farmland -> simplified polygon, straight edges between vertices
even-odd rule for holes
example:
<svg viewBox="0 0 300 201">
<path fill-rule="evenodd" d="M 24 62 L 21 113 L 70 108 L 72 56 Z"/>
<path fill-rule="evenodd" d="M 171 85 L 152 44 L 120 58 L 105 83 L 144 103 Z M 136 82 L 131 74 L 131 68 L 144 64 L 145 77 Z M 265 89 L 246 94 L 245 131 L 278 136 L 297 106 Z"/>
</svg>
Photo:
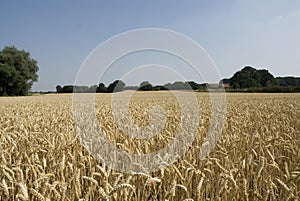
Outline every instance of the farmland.
<svg viewBox="0 0 300 201">
<path fill-rule="evenodd" d="M 195 140 L 185 154 L 174 163 L 159 171 L 146 173 L 142 171 L 129 173 L 119 172 L 111 169 L 91 155 L 80 142 L 80 138 L 77 134 L 72 109 L 72 94 L 56 95 L 58 94 L 24 97 L 0 97 L 0 200 L 300 200 L 300 94 L 233 94 L 227 93 L 227 113 L 221 137 L 213 151 L 203 160 L 199 159 L 200 149 L 209 127 L 211 111 L 209 93 L 196 93 L 200 118 Z M 149 110 L 151 105 L 159 105 L 167 111 L 166 126 L 158 135 L 150 139 L 133 139 L 118 130 L 111 111 L 111 94 L 96 94 L 96 114 L 100 126 L 107 138 L 115 147 L 129 153 L 145 154 L 157 151 L 167 146 L 176 135 L 180 121 L 180 109 L 174 96 L 169 92 L 136 92 L 132 98 L 130 106 L 130 114 L 135 124 L 146 127 L 150 121 Z"/>
</svg>

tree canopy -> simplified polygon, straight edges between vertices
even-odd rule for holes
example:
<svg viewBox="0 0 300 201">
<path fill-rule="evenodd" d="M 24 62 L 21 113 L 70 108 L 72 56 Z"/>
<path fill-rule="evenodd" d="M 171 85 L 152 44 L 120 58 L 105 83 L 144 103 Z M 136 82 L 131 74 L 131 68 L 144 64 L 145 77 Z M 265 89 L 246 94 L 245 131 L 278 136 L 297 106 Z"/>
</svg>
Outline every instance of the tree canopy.
<svg viewBox="0 0 300 201">
<path fill-rule="evenodd" d="M 30 57 L 30 53 L 23 50 L 18 50 L 16 47 L 13 46 L 9 47 L 5 47 L 0 53 L 0 96 L 5 96 L 7 95 L 12 96 L 27 95 L 32 86 L 32 84 L 38 80 L 37 72 L 39 68 L 37 64 L 37 61 Z"/>
<path fill-rule="evenodd" d="M 246 66 L 241 70 L 235 73 L 230 79 L 230 85 L 234 88 L 238 89 L 239 88 L 261 87 L 265 87 L 270 86 L 274 83 L 274 76 L 267 71 L 269 70 L 261 69 L 263 70 L 258 70 L 252 67 L 248 66 Z"/>
<path fill-rule="evenodd" d="M 139 89 L 137 90 L 144 91 L 149 91 L 153 90 L 153 88 L 152 84 L 149 84 L 151 83 L 147 81 L 143 81 L 140 85 Z"/>
<path fill-rule="evenodd" d="M 295 77 L 291 77 L 290 76 L 286 77 L 277 77 L 276 79 L 276 83 L 280 86 L 285 86 L 283 87 L 292 86 L 300 86 L 300 78 Z"/>
<path fill-rule="evenodd" d="M 56 92 L 59 93 L 96 93 L 108 93 L 119 92 L 124 90 L 125 84 L 123 81 L 119 80 L 115 80 L 115 81 L 109 84 L 107 88 L 104 83 L 100 83 L 97 87 L 97 85 L 89 86 L 91 87 L 86 86 L 66 85 L 62 87 L 63 86 L 57 85 L 56 88 Z"/>
<path fill-rule="evenodd" d="M 204 83 L 200 84 L 193 81 L 184 82 L 180 81 L 176 81 L 173 83 L 169 83 L 162 85 L 152 85 L 149 81 L 145 81 L 141 82 L 139 86 L 125 86 L 124 82 L 120 80 L 116 80 L 108 85 L 108 88 L 102 82 L 98 86 L 94 85 L 90 87 L 86 86 L 78 86 L 68 85 L 63 87 L 59 86 L 56 87 L 58 93 L 70 93 L 74 92 L 79 93 L 111 93 L 126 90 L 152 91 L 171 90 L 183 90 L 206 91 L 219 89 L 223 87 L 228 91 L 235 92 L 300 92 L 300 78 L 294 77 L 279 77 L 275 78 L 268 70 L 264 69 L 256 69 L 250 66 L 247 66 L 242 69 L 234 74 L 231 78 L 227 78 L 223 79 L 218 83 Z"/>
<path fill-rule="evenodd" d="M 125 84 L 124 82 L 120 80 L 117 80 L 112 83 L 110 84 L 109 85 L 107 88 L 107 91 L 111 93 L 114 92 L 119 92 L 124 90 Z"/>
</svg>

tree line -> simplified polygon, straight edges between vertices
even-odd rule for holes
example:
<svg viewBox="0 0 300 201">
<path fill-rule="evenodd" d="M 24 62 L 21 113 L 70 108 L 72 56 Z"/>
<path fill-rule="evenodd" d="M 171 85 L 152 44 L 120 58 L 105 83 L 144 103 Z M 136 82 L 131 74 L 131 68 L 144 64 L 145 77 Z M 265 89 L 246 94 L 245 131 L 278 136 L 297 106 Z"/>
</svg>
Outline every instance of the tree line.
<svg viewBox="0 0 300 201">
<path fill-rule="evenodd" d="M 185 82 L 177 81 L 173 83 L 169 83 L 162 85 L 153 85 L 147 81 L 142 82 L 139 86 L 126 86 L 124 82 L 120 80 L 116 80 L 107 86 L 103 83 L 91 86 L 73 86 L 75 85 L 57 86 L 56 89 L 56 93 L 70 93 L 74 92 L 79 93 L 93 92 L 102 93 L 109 93 L 127 90 L 154 91 L 169 90 L 183 90 L 206 91 L 212 88 L 220 88 L 224 87 L 228 92 L 300 92 L 300 77 L 274 77 L 267 69 L 256 69 L 250 66 L 245 66 L 244 68 L 238 71 L 230 78 L 222 79 L 219 83 L 215 84 L 202 83 L 200 84 L 193 81 Z M 24 50 L 19 50 L 13 46 L 5 46 L 0 52 L 0 96 L 14 96 L 27 95 L 33 85 L 38 79 L 37 73 L 39 69 L 37 60 L 33 59 L 30 55 L 30 53 Z"/>
<path fill-rule="evenodd" d="M 153 86 L 150 82 L 146 81 L 144 81 L 138 86 L 126 86 L 124 82 L 121 80 L 115 80 L 115 81 L 111 83 L 106 87 L 104 83 L 100 83 L 99 85 L 87 86 L 66 85 L 62 87 L 61 85 L 56 86 L 56 92 L 59 93 L 74 93 L 72 92 L 79 93 L 108 93 L 119 92 L 125 90 L 151 91 L 173 90 L 204 90 L 202 91 L 207 90 L 207 88 L 206 84 L 199 84 L 193 81 L 187 82 L 175 81 L 177 82 L 172 83 L 168 83 L 164 85 L 159 85 Z"/>
<path fill-rule="evenodd" d="M 109 84 L 107 88 L 105 85 L 106 84 L 101 83 L 97 86 L 98 85 L 89 86 L 91 87 L 85 86 L 68 85 L 61 87 L 60 85 L 56 86 L 56 92 L 59 93 L 74 93 L 72 92 L 81 93 L 96 93 L 94 92 L 101 93 L 109 93 L 123 91 L 125 86 L 125 84 L 124 82 L 120 80 L 113 81 L 115 82 Z"/>
<path fill-rule="evenodd" d="M 226 91 L 239 92 L 300 92 L 300 77 L 274 77 L 268 70 L 264 69 L 256 69 L 250 66 L 245 66 L 242 70 L 238 71 L 230 78 L 221 80 L 222 83 L 230 84 L 230 88 Z"/>
<path fill-rule="evenodd" d="M 250 66 L 247 66 L 242 69 L 234 74 L 231 78 L 227 78 L 223 79 L 217 84 L 202 83 L 200 84 L 193 81 L 186 82 L 178 81 L 172 83 L 168 83 L 163 85 L 159 85 L 153 86 L 149 81 L 144 81 L 138 86 L 126 86 L 124 82 L 120 80 L 117 80 L 110 84 L 106 87 L 103 83 L 89 87 L 85 86 L 77 86 L 69 85 L 61 87 L 62 86 L 57 86 L 56 89 L 57 93 L 70 93 L 74 92 L 81 93 L 87 92 L 94 93 L 94 92 L 101 93 L 109 93 L 127 90 L 151 91 L 174 90 L 186 90 L 203 91 L 207 91 L 211 89 L 216 89 L 224 87 L 227 92 L 300 92 L 300 78 L 294 77 L 274 77 L 268 70 L 264 69 L 256 69 Z"/>
</svg>

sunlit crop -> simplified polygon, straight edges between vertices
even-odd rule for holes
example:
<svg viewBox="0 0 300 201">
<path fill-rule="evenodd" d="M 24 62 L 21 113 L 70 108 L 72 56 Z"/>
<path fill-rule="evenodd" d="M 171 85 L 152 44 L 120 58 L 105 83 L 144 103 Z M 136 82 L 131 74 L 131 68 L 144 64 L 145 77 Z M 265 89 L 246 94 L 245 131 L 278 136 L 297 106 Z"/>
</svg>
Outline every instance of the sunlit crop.
<svg viewBox="0 0 300 201">
<path fill-rule="evenodd" d="M 203 160 L 199 160 L 199 154 L 201 146 L 209 125 L 210 113 L 210 101 L 208 93 L 196 93 L 199 103 L 199 126 L 196 139 L 187 152 L 174 163 L 162 170 L 147 174 L 142 172 L 122 173 L 112 170 L 96 159 L 81 145 L 80 138 L 76 132 L 74 119 L 72 111 L 72 95 L 47 95 L 24 97 L 0 97 L 0 200 L 187 200 L 300 200 L 300 94 L 227 94 L 227 116 L 221 138 L 213 151 Z M 150 120 L 149 111 L 151 105 L 159 105 L 165 109 L 167 117 L 165 128 L 156 136 L 147 140 L 133 139 L 119 130 L 114 121 L 111 109 L 111 94 L 96 94 L 96 101 L 97 117 L 101 128 L 110 142 L 116 147 L 129 153 L 144 154 L 162 149 L 175 137 L 180 119 L 180 109 L 174 96 L 168 92 L 136 92 L 130 103 L 130 115 L 136 125 L 147 126 Z"/>
</svg>

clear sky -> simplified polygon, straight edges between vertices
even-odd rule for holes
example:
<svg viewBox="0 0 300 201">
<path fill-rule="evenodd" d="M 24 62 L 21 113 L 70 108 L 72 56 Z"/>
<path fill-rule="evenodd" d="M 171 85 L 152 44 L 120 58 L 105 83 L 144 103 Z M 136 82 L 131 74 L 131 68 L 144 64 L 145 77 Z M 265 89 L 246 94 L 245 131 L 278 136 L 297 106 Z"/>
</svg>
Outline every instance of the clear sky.
<svg viewBox="0 0 300 201">
<path fill-rule="evenodd" d="M 217 66 L 222 78 L 232 76 L 232 74 L 246 65 L 250 65 L 257 68 L 267 68 L 274 76 L 284 76 L 289 75 L 300 76 L 300 0 L 248 0 L 192 0 L 188 1 L 172 0 L 154 0 L 150 1 L 132 0 L 117 1 L 111 0 L 104 1 L 68 0 L 1 0 L 0 5 L 0 47 L 14 45 L 19 49 L 24 49 L 30 52 L 32 57 L 39 61 L 39 81 L 33 85 L 33 91 L 42 91 L 55 90 L 56 85 L 73 84 L 77 73 L 84 60 L 93 49 L 106 40 L 117 34 L 134 29 L 147 28 L 163 28 L 173 30 L 186 35 L 200 44 L 209 54 Z"/>
</svg>

